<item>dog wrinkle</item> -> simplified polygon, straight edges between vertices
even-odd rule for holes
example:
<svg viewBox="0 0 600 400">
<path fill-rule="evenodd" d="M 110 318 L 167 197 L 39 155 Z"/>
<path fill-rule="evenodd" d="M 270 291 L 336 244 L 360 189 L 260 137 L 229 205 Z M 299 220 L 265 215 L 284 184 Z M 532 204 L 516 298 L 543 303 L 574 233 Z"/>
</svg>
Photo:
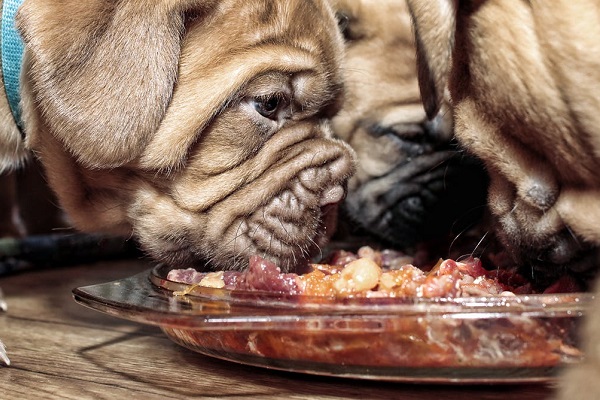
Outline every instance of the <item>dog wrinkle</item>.
<svg viewBox="0 0 600 400">
<path fill-rule="evenodd" d="M 252 240 L 255 244 L 260 237 L 263 244 L 274 241 L 289 244 L 280 250 L 283 254 L 278 255 L 283 263 L 288 263 L 290 257 L 294 259 L 298 258 L 292 247 L 299 246 L 315 237 L 317 233 L 318 223 L 321 213 L 319 209 L 319 198 L 323 195 L 319 192 L 314 193 L 304 187 L 298 180 L 294 180 L 294 174 L 290 175 L 290 171 L 302 170 L 296 166 L 286 166 L 276 170 L 270 170 L 250 186 L 243 187 L 222 201 L 217 203 L 208 211 L 211 215 L 212 224 L 206 227 L 206 233 L 205 240 L 220 240 L 234 235 L 237 225 L 235 221 L 248 215 L 254 215 L 253 219 L 259 220 L 273 212 L 278 218 L 270 220 L 280 223 L 282 229 L 272 233 L 273 237 L 267 235 L 264 230 L 256 230 L 264 225 L 254 227 L 259 236 Z M 294 196 L 301 202 L 302 208 L 282 210 L 283 214 L 278 214 L 280 202 L 271 203 L 266 200 L 277 196 L 281 188 L 276 185 L 268 185 L 268 190 L 263 190 L 258 197 L 256 191 L 258 187 L 267 188 L 261 181 L 272 182 L 279 181 L 283 186 L 292 183 L 290 187 Z M 333 182 L 343 181 L 345 174 L 352 170 L 347 157 L 334 158 L 334 162 L 341 161 L 340 168 L 335 168 L 334 173 L 331 178 Z M 310 163 L 315 159 L 310 153 L 297 158 L 303 158 Z M 296 223 L 292 230 L 286 222 L 290 217 Z M 272 258 L 273 254 L 266 253 L 265 257 Z M 293 159 L 289 162 L 296 163 L 298 159 Z M 267 251 L 264 247 L 256 250 Z M 260 206 L 261 202 L 268 205 Z M 226 249 L 221 250 L 227 254 Z M 252 211 L 256 209 L 261 211 Z"/>
<path fill-rule="evenodd" d="M 323 194 L 319 203 L 321 207 L 333 204 L 336 204 L 342 201 L 345 195 L 345 190 L 341 185 L 336 185 L 326 190 Z"/>
<path fill-rule="evenodd" d="M 321 166 L 328 165 L 340 176 L 336 178 L 341 180 L 350 175 L 353 169 L 353 159 L 351 151 L 340 143 L 335 144 L 327 142 L 323 139 L 307 139 L 313 136 L 312 130 L 307 126 L 305 130 L 298 126 L 292 131 L 285 128 L 278 132 L 273 139 L 268 141 L 256 155 L 238 166 L 215 176 L 209 176 L 199 180 L 195 177 L 192 169 L 187 170 L 175 183 L 176 190 L 174 194 L 176 200 L 182 207 L 199 212 L 204 211 L 249 184 L 255 185 L 261 181 L 265 187 L 270 188 L 274 185 L 266 183 L 269 179 L 273 182 L 283 182 L 291 180 L 297 173 L 311 166 L 320 169 L 320 176 L 327 170 Z M 263 195 L 266 199 L 278 190 L 276 184 L 273 189 L 266 190 Z M 318 184 L 322 185 L 324 180 L 321 176 Z"/>
<path fill-rule="evenodd" d="M 297 60 L 304 58 L 304 54 L 296 51 L 287 58 L 284 53 L 293 51 L 286 47 L 271 46 L 258 54 L 254 52 L 243 54 L 233 53 L 231 58 L 224 64 L 213 66 L 213 75 L 208 67 L 193 66 L 205 74 L 202 79 L 192 79 L 188 81 L 183 73 L 179 78 L 178 85 L 173 94 L 173 99 L 160 127 L 146 148 L 140 160 L 140 168 L 159 169 L 180 168 L 185 160 L 191 145 L 198 139 L 195 133 L 201 132 L 234 93 L 254 76 L 275 69 L 286 72 L 293 73 L 299 70 L 313 68 L 314 62 L 300 64 Z M 201 93 L 201 97 L 190 97 L 188 93 Z M 272 60 L 277 60 L 278 65 L 274 68 Z M 222 88 L 231 88 L 228 91 Z"/>
</svg>

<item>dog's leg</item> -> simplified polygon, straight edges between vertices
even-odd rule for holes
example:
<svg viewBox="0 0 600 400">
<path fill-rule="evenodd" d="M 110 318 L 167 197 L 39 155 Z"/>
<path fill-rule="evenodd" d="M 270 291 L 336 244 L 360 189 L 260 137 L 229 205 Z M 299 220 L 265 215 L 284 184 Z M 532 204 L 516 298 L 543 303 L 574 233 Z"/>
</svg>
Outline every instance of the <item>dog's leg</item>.
<svg viewBox="0 0 600 400">
<path fill-rule="evenodd" d="M 10 361 L 7 355 L 5 346 L 1 340 L 0 341 L 0 361 L 4 363 L 6 366 L 10 365 Z M 1 288 L 0 291 L 0 312 L 5 312 L 7 309 L 7 305 L 5 300 L 4 299 L 3 294 Z"/>
<path fill-rule="evenodd" d="M 5 365 L 9 366 L 10 365 L 10 361 L 7 355 L 5 346 L 1 340 L 0 342 L 0 361 L 2 361 Z"/>
<path fill-rule="evenodd" d="M 0 192 L 0 237 L 9 236 L 19 236 L 24 232 L 18 223 L 18 211 L 16 207 L 16 182 L 14 172 L 6 172 L 0 175 L 0 188 L 2 188 L 2 192 Z M 0 362 L 10 366 L 10 361 L 6 353 L 6 348 L 0 340 Z M 0 288 L 0 312 L 6 311 L 7 306 Z"/>
<path fill-rule="evenodd" d="M 16 181 L 16 172 L 12 171 L 8 172 L 0 173 L 0 187 L 2 190 L 0 193 L 0 237 L 14 237 L 23 236 L 25 232 L 19 216 L 19 213 L 17 204 Z"/>
</svg>

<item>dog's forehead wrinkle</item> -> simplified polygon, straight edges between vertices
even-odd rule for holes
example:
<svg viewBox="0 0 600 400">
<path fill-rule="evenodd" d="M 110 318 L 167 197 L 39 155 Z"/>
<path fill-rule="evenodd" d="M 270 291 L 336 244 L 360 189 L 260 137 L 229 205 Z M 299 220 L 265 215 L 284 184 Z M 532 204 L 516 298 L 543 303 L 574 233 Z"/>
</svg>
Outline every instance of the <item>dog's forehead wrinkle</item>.
<svg viewBox="0 0 600 400">
<path fill-rule="evenodd" d="M 407 101 L 401 100 L 394 101 L 377 114 L 377 119 L 379 124 L 385 126 L 391 126 L 403 124 L 422 124 L 428 120 L 420 103 L 420 102 L 409 99 Z"/>
<path fill-rule="evenodd" d="M 281 97 L 283 101 L 289 102 L 289 106 L 281 109 L 281 115 L 278 119 L 280 128 L 291 121 L 299 121 L 319 116 L 325 106 L 333 100 L 338 94 L 337 89 L 331 89 L 326 81 L 321 80 L 315 72 L 301 71 L 297 73 L 285 73 L 281 71 L 270 71 L 258 77 L 249 82 L 239 93 L 238 97 L 259 97 L 276 96 Z"/>
<path fill-rule="evenodd" d="M 268 170 L 259 177 L 252 181 L 252 185 L 242 185 L 233 190 L 227 190 L 225 196 L 203 204 L 214 204 L 211 211 L 219 210 L 226 206 L 230 210 L 250 210 L 262 204 L 266 203 L 280 192 L 280 186 L 269 184 L 265 182 L 281 182 L 281 184 L 292 181 L 292 189 L 297 197 L 303 199 L 309 206 L 315 208 L 318 204 L 318 200 L 314 194 L 306 191 L 302 184 L 294 184 L 293 177 L 297 173 L 293 172 L 303 169 L 293 164 L 306 165 L 307 158 L 301 154 L 300 160 L 294 159 L 290 160 L 281 167 L 274 170 Z M 184 203 L 188 207 L 192 207 L 196 204 L 202 204 L 194 202 L 195 198 L 187 199 L 188 203 Z M 337 172 L 333 177 L 336 181 L 342 179 L 344 171 Z M 227 219 L 214 224 L 216 229 L 220 226 L 229 224 Z M 260 196 L 256 196 L 256 187 L 263 187 L 267 190 L 262 191 Z M 244 211 L 238 211 L 238 213 L 244 213 Z M 249 192 L 254 195 L 248 196 Z"/>
<path fill-rule="evenodd" d="M 216 98 L 213 96 L 223 96 L 223 91 L 213 89 L 224 85 L 231 86 L 231 78 L 228 82 L 214 83 L 210 85 L 212 89 L 208 87 L 203 89 L 197 88 L 192 91 L 206 93 L 202 100 L 202 104 L 207 103 L 203 113 L 196 112 L 192 113 L 193 110 L 198 110 L 201 105 L 196 101 L 192 104 L 180 104 L 178 100 L 178 93 L 183 93 L 183 84 L 180 79 L 179 86 L 181 90 L 176 90 L 172 101 L 166 116 L 162 122 L 161 127 L 147 147 L 141 161 L 142 165 L 159 165 L 167 163 L 171 160 L 179 160 L 184 157 L 186 151 L 194 140 L 195 136 L 189 134 L 189 126 L 196 130 L 203 127 L 196 120 L 201 119 L 205 123 L 208 119 L 204 111 L 210 111 L 210 115 L 214 115 L 215 108 L 209 104 L 221 105 L 230 95 L 221 99 Z M 237 61 L 247 65 L 254 65 L 255 67 L 250 69 L 244 68 L 228 76 L 233 76 L 235 81 L 236 75 L 241 74 L 240 78 L 244 77 L 244 81 L 250 77 L 266 71 L 267 65 L 272 66 L 273 58 L 266 57 L 262 61 L 254 59 L 245 62 Z M 181 125 L 185 127 L 179 133 L 163 128 Z M 208 84 L 207 79 L 193 81 L 196 86 L 201 83 Z M 297 57 L 294 61 L 294 67 L 299 67 Z M 168 153 L 164 153 L 164 148 L 172 149 Z M 286 58 L 279 58 L 278 63 L 284 60 Z M 177 119 L 179 123 L 174 123 L 172 119 Z M 185 103 L 191 100 L 185 98 Z"/>
<path fill-rule="evenodd" d="M 218 174 L 206 174 L 203 179 L 199 180 L 195 177 L 195 168 L 187 168 L 176 181 L 175 185 L 179 187 L 179 199 L 185 204 L 211 204 L 219 198 L 221 198 L 234 191 L 242 185 L 255 180 L 264 173 L 272 166 L 281 164 L 294 157 L 301 155 L 302 163 L 314 161 L 319 151 L 314 152 L 304 145 L 306 140 L 314 137 L 315 131 L 308 125 L 303 129 L 297 126 L 291 130 L 283 129 L 272 137 L 260 148 L 258 152 L 245 159 L 240 163 L 227 170 L 223 170 Z M 319 157 L 320 163 L 330 156 L 322 153 Z M 208 171 L 204 166 L 202 171 Z M 222 183 L 228 181 L 228 186 Z M 302 155 L 303 151 L 308 153 Z M 209 198 L 214 200 L 208 201 Z"/>
<path fill-rule="evenodd" d="M 291 78 L 292 74 L 284 71 L 270 70 L 251 78 L 248 82 L 242 85 L 239 91 L 242 97 L 250 95 L 261 96 L 279 93 L 291 94 L 292 90 L 291 85 Z"/>
</svg>

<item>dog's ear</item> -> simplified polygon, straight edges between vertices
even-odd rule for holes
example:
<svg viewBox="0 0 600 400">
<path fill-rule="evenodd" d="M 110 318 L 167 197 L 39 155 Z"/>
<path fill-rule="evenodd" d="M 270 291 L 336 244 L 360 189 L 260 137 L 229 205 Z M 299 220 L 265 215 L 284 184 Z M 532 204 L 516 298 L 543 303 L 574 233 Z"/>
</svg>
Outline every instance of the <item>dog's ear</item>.
<svg viewBox="0 0 600 400">
<path fill-rule="evenodd" d="M 418 77 L 422 100 L 428 117 L 432 120 L 440 110 L 444 97 L 453 49 L 456 18 L 456 11 L 458 0 L 408 0 L 409 11 L 412 17 L 415 36 L 418 70 Z"/>
<path fill-rule="evenodd" d="M 69 0 L 45 2 L 37 0 L 26 0 L 17 14 L 17 25 L 24 39 L 28 63 L 28 78 L 32 84 L 38 107 L 54 134 L 82 164 L 94 168 L 115 167 L 136 159 L 160 124 L 170 100 L 177 77 L 180 43 L 185 27 L 185 12 L 193 8 L 201 13 L 202 9 L 208 9 L 215 0 L 158 0 L 150 2 L 130 0 L 114 1 L 92 0 Z"/>
</svg>

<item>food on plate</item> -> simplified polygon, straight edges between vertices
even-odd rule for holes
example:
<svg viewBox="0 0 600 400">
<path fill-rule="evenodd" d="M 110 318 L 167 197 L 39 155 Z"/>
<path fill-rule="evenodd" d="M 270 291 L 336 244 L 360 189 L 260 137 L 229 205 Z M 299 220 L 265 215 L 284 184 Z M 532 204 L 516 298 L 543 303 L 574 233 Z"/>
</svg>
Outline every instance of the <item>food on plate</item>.
<svg viewBox="0 0 600 400">
<path fill-rule="evenodd" d="M 253 256 L 246 271 L 199 272 L 194 269 L 176 269 L 169 272 L 167 279 L 191 285 L 188 292 L 196 286 L 228 289 L 233 290 L 254 290 L 283 293 L 292 295 L 325 296 L 337 298 L 358 297 L 396 297 L 447 298 L 485 296 L 506 296 L 535 293 L 531 283 L 512 269 L 485 269 L 480 259 L 472 257 L 457 261 L 451 259 L 441 260 L 431 268 L 417 268 L 411 262 L 411 258 L 400 252 L 392 250 L 376 250 L 364 245 L 356 253 L 342 250 L 332 253 L 327 262 L 310 265 L 311 271 L 304 274 L 284 273 L 273 263 L 258 256 Z M 573 292 L 578 287 L 566 278 L 551 286 L 546 290 Z"/>
<path fill-rule="evenodd" d="M 324 264 L 311 264 L 311 271 L 304 274 L 284 273 L 273 263 L 257 256 L 251 258 L 249 269 L 244 272 L 230 271 L 203 273 L 190 269 L 171 270 L 166 279 L 188 285 L 187 289 L 173 293 L 182 297 L 200 287 L 225 289 L 235 293 L 262 293 L 287 296 L 299 308 L 312 304 L 319 306 L 358 304 L 369 310 L 380 310 L 367 315 L 355 309 L 331 316 L 321 315 L 318 320 L 310 317 L 293 319 L 294 326 L 274 324 L 267 329 L 248 329 L 182 330 L 163 327 L 167 334 L 182 345 L 210 354 L 238 354 L 240 358 L 252 357 L 365 367 L 446 368 L 450 367 L 545 368 L 579 360 L 582 356 L 571 334 L 578 320 L 576 315 L 550 319 L 542 313 L 548 304 L 536 304 L 540 311 L 524 313 L 526 306 L 519 295 L 535 293 L 532 284 L 513 270 L 485 269 L 479 259 L 471 257 L 461 261 L 446 259 L 429 268 L 416 268 L 405 254 L 390 250 L 378 251 L 366 246 L 354 252 L 340 250 L 333 253 Z M 576 288 L 569 279 L 555 283 L 548 289 L 553 292 Z M 388 314 L 380 307 L 399 305 Z M 556 302 L 565 301 L 561 296 L 553 297 Z M 495 300 L 476 300 L 482 297 Z M 227 312 L 236 313 L 234 307 Z"/>
</svg>

